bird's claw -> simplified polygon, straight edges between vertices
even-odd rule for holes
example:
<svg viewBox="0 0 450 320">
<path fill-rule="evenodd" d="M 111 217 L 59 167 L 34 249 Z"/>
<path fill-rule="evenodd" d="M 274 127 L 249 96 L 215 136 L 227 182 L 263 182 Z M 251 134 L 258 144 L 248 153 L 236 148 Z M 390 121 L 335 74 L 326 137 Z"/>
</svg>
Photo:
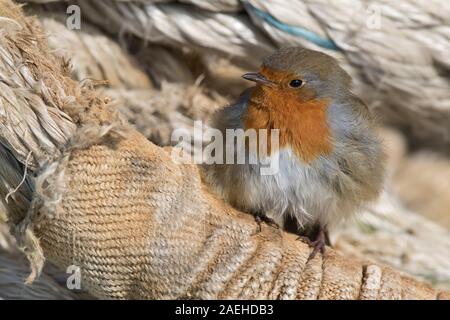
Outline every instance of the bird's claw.
<svg viewBox="0 0 450 320">
<path fill-rule="evenodd" d="M 255 217 L 255 221 L 256 221 L 258 225 L 259 231 L 260 233 L 262 230 L 262 224 L 263 222 L 277 229 L 279 229 L 280 228 L 278 224 L 272 219 L 264 215 L 265 216 L 256 215 Z"/>
<path fill-rule="evenodd" d="M 322 255 L 324 255 L 326 247 L 326 236 L 325 231 L 321 230 L 318 234 L 316 240 L 312 241 L 311 239 L 306 236 L 300 235 L 298 236 L 297 240 L 301 240 L 307 243 L 309 247 L 313 249 L 308 258 L 307 261 L 308 262 L 314 258 L 317 254 L 320 251 Z"/>
<path fill-rule="evenodd" d="M 308 262 L 314 258 L 320 250 L 322 256 L 325 254 L 326 244 L 324 239 L 319 239 L 312 242 L 311 241 L 310 247 L 314 248 L 313 249 L 313 250 L 310 254 L 307 261 Z"/>
<path fill-rule="evenodd" d="M 309 237 L 301 235 L 298 235 L 297 240 L 300 240 L 304 242 L 309 246 L 312 247 L 313 245 L 313 241 L 311 241 Z"/>
</svg>

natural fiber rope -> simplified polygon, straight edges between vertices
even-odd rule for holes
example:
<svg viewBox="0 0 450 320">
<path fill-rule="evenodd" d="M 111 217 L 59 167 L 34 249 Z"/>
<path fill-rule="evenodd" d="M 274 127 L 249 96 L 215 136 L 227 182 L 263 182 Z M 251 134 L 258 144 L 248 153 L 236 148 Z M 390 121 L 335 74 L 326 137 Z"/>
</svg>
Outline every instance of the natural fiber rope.
<svg viewBox="0 0 450 320">
<path fill-rule="evenodd" d="M 436 293 L 429 287 L 421 285 L 386 268 L 370 263 L 362 265 L 329 250 L 325 260 L 317 259 L 305 264 L 309 251 L 306 245 L 296 239 L 296 235 L 282 234 L 279 230 L 266 226 L 261 233 L 251 217 L 225 206 L 203 189 L 196 167 L 175 165 L 168 154 L 153 145 L 136 133 L 131 133 L 124 139 L 114 144 L 114 148 L 97 145 L 87 149 L 73 152 L 65 166 L 65 191 L 57 214 L 44 216 L 36 230 L 49 259 L 62 266 L 73 264 L 81 266 L 83 286 L 96 296 L 106 298 L 244 298 L 248 299 L 269 298 L 330 299 L 383 298 L 389 299 L 418 298 L 432 298 Z"/>
<path fill-rule="evenodd" d="M 347 253 L 390 265 L 397 269 L 426 280 L 441 288 L 450 288 L 450 260 L 446 258 L 450 248 L 450 239 L 447 232 L 435 224 L 431 223 L 416 213 L 407 210 L 398 203 L 391 192 L 384 194 L 376 205 L 358 214 L 358 221 L 353 221 L 347 226 L 336 231 L 333 242 L 337 247 Z M 156 144 L 166 146 L 172 143 L 170 139 L 172 131 L 176 128 L 193 129 L 193 119 L 206 121 L 210 113 L 227 102 L 196 85 L 189 86 L 178 83 L 165 83 L 163 74 L 157 74 L 162 85 L 160 90 L 150 89 L 126 89 L 130 83 L 138 82 L 139 77 L 133 78 L 135 73 L 130 69 L 130 78 L 117 88 L 117 83 L 105 92 L 115 100 L 119 110 L 141 133 Z M 50 41 L 51 50 L 59 53 L 62 48 L 77 47 L 80 37 L 90 34 L 90 28 L 76 31 L 65 30 L 64 34 L 74 33 L 77 37 L 68 36 L 60 37 L 58 42 Z M 144 63 L 150 73 L 154 74 L 156 64 L 146 64 L 158 58 L 172 58 L 169 50 L 154 50 L 156 45 L 148 45 L 140 54 L 148 58 L 139 62 Z M 72 63 L 74 76 L 84 69 L 86 65 L 103 63 L 97 60 L 83 60 L 76 64 Z M 222 81 L 229 91 L 233 78 L 239 79 L 244 70 L 238 71 L 233 75 L 227 67 L 227 78 Z M 182 82 L 184 71 L 175 68 L 170 71 L 171 79 Z M 52 24 L 44 23 L 45 31 L 52 37 L 51 33 L 60 30 Z M 390 157 L 399 152 L 399 145 L 393 145 L 386 150 Z M 76 51 L 77 56 L 82 57 L 86 56 L 83 51 L 89 52 L 93 48 L 83 47 Z M 126 56 L 117 55 L 117 61 L 113 62 L 112 73 Z M 38 14 L 39 21 L 45 20 L 46 15 Z M 108 64 L 101 64 L 101 68 L 108 68 Z M 212 66 L 219 66 L 213 60 Z M 445 195 L 445 188 L 439 191 Z M 387 136 L 388 142 L 393 137 Z M 386 137 L 382 131 L 383 141 Z M 433 184 L 435 189 L 440 186 Z M 445 181 L 446 176 L 440 177 Z M 423 190 L 416 191 L 423 194 Z M 211 65 L 208 61 L 205 65 Z"/>
<path fill-rule="evenodd" d="M 416 144 L 424 143 L 448 152 L 450 144 L 450 94 L 448 78 L 450 67 L 447 56 L 450 49 L 450 6 L 447 2 L 418 0 L 410 1 L 392 1 L 384 0 L 362 1 L 298 0 L 290 2 L 275 0 L 221 1 L 206 2 L 185 0 L 192 6 L 171 1 L 156 4 L 151 0 L 140 3 L 129 1 L 106 1 L 78 0 L 84 18 L 95 23 L 107 31 L 115 35 L 127 33 L 132 34 L 144 40 L 178 47 L 183 46 L 189 47 L 204 55 L 217 52 L 255 67 L 265 55 L 276 47 L 288 45 L 299 45 L 315 49 L 324 50 L 337 57 L 356 80 L 355 90 L 364 96 L 371 107 L 376 108 L 386 121 L 402 126 L 414 140 Z M 230 5 L 227 13 L 220 9 L 225 2 Z M 237 12 L 242 9 L 241 3 L 249 16 Z"/>
<path fill-rule="evenodd" d="M 39 14 L 39 20 L 43 28 L 48 35 L 48 44 L 56 56 L 63 58 L 70 57 L 71 64 L 76 66 L 76 68 L 70 68 L 73 74 L 73 78 L 80 81 L 93 80 L 100 83 L 104 81 L 110 88 L 145 89 L 153 88 L 146 74 L 138 67 L 138 63 L 132 59 L 131 55 L 127 54 L 116 42 L 104 35 L 96 28 L 85 23 L 83 25 L 83 33 L 68 29 L 64 23 L 65 15 L 53 15 L 43 12 Z M 38 13 L 35 9 L 34 14 Z"/>
</svg>

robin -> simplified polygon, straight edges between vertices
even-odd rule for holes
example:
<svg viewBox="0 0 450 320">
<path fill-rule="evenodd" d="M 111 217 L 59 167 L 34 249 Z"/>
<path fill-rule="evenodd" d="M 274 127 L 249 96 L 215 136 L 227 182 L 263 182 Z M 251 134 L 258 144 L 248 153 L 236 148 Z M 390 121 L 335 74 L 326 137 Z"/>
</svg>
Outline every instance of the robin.
<svg viewBox="0 0 450 320">
<path fill-rule="evenodd" d="M 236 102 L 218 111 L 212 118 L 211 125 L 223 132 L 227 129 L 278 130 L 278 150 L 271 150 L 268 142 L 269 157 L 278 157 L 278 171 L 271 175 L 262 175 L 258 169 L 261 164 L 212 164 L 203 166 L 206 180 L 216 192 L 232 205 L 241 210 L 255 215 L 258 222 L 265 221 L 286 227 L 289 221 L 295 223 L 295 232 L 312 246 L 311 259 L 319 252 L 324 253 L 325 245 L 329 245 L 328 230 L 355 213 L 364 204 L 376 198 L 382 189 L 384 174 L 384 157 L 380 141 L 375 132 L 374 121 L 364 103 L 351 92 L 351 77 L 342 69 L 334 58 L 321 52 L 297 47 L 287 47 L 279 50 L 264 59 L 259 72 L 246 74 L 242 76 L 256 85 L 246 90 Z M 253 155 L 248 151 L 246 159 Z"/>
</svg>

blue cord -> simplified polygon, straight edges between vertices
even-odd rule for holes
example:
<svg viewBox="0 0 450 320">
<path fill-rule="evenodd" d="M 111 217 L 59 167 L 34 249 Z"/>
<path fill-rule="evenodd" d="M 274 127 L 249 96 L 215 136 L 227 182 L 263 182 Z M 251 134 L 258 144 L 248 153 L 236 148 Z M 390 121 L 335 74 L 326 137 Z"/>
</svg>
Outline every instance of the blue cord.
<svg viewBox="0 0 450 320">
<path fill-rule="evenodd" d="M 325 39 L 313 32 L 309 30 L 299 27 L 285 24 L 278 20 L 268 13 L 260 9 L 255 7 L 246 1 L 245 0 L 244 4 L 247 8 L 251 10 L 265 21 L 276 28 L 284 32 L 297 36 L 299 36 L 319 46 L 327 49 L 336 50 L 340 50 L 336 45 L 331 39 Z"/>
</svg>

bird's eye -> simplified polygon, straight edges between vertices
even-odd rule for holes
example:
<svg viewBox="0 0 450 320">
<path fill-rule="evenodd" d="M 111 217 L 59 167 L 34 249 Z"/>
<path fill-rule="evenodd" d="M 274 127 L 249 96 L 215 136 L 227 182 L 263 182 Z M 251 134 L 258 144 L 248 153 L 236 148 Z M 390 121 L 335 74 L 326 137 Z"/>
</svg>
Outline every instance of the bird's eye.
<svg viewBox="0 0 450 320">
<path fill-rule="evenodd" d="M 289 86 L 293 88 L 298 88 L 302 86 L 303 85 L 303 81 L 299 79 L 295 79 L 291 81 L 290 80 Z"/>
</svg>

